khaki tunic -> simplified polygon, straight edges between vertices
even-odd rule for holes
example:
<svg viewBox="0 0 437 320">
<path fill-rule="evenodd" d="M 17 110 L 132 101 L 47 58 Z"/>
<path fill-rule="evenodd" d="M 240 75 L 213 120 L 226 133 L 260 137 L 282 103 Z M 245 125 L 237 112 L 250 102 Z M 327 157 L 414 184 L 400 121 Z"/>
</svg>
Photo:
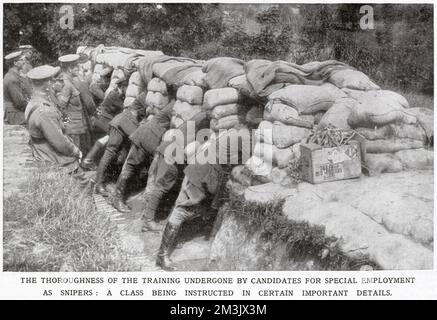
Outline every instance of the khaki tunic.
<svg viewBox="0 0 437 320">
<path fill-rule="evenodd" d="M 40 161 L 44 161 L 64 167 L 71 171 L 77 169 L 79 165 L 75 153 L 77 148 L 72 142 L 70 138 L 64 134 L 64 128 L 60 113 L 50 99 L 47 93 L 43 92 L 34 92 L 26 108 L 25 116 L 28 121 L 28 128 L 31 139 L 31 146 L 33 154 L 36 160 Z"/>
<path fill-rule="evenodd" d="M 29 100 L 32 92 L 32 88 L 29 82 L 29 80 L 23 77 L 14 69 L 10 69 L 6 74 L 4 78 L 3 86 L 4 94 L 4 107 L 5 117 L 6 121 L 10 124 L 25 124 L 24 111 Z"/>
<path fill-rule="evenodd" d="M 63 113 L 67 115 L 70 121 L 65 125 L 66 133 L 69 135 L 80 135 L 86 133 L 86 124 L 83 115 L 82 105 L 80 97 L 80 91 L 74 86 L 72 78 L 65 74 L 63 74 L 64 86 L 60 92 L 57 97 L 61 109 Z"/>
</svg>

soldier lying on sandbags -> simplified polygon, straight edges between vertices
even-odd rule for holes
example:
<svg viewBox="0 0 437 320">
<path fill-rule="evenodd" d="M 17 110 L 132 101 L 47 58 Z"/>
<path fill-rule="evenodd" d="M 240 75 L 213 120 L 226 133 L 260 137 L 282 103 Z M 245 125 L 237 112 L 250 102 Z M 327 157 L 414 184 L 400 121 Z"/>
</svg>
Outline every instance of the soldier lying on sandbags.
<svg viewBox="0 0 437 320">
<path fill-rule="evenodd" d="M 194 159 L 191 157 L 187 157 L 188 164 L 184 171 L 185 175 L 175 206 L 170 215 L 162 236 L 161 244 L 157 256 L 156 265 L 166 270 L 175 270 L 174 266 L 169 258 L 170 252 L 175 243 L 176 238 L 183 223 L 203 213 L 199 209 L 199 205 L 203 204 L 217 210 L 226 198 L 226 189 L 225 185 L 234 166 L 245 163 L 250 157 L 251 149 L 251 135 L 247 127 L 241 126 L 241 127 L 223 131 L 213 136 L 196 150 Z M 205 151 L 209 155 L 205 157 Z"/>
</svg>

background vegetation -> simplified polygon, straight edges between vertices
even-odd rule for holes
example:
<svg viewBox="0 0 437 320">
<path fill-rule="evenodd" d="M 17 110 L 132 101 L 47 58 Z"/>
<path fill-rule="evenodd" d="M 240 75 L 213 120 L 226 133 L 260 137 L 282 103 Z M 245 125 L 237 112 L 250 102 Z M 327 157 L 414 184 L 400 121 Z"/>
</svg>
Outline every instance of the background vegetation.
<svg viewBox="0 0 437 320">
<path fill-rule="evenodd" d="M 58 55 L 75 51 L 78 45 L 97 45 L 101 43 L 110 46 L 121 46 L 154 50 L 158 49 L 169 55 L 178 55 L 204 59 L 220 56 L 232 56 L 247 60 L 255 58 L 280 59 L 300 63 L 316 60 L 335 59 L 346 62 L 367 74 L 383 87 L 432 94 L 433 90 L 433 5 L 403 5 L 398 4 L 374 5 L 375 25 L 374 30 L 361 30 L 359 26 L 360 14 L 360 5 L 354 4 L 305 5 L 287 4 L 276 5 L 254 4 L 243 5 L 225 4 L 74 4 L 74 30 L 61 30 L 59 23 L 60 4 L 4 4 L 4 49 L 6 54 L 21 44 L 31 43 L 42 55 L 36 58 L 42 62 L 54 62 Z"/>
</svg>

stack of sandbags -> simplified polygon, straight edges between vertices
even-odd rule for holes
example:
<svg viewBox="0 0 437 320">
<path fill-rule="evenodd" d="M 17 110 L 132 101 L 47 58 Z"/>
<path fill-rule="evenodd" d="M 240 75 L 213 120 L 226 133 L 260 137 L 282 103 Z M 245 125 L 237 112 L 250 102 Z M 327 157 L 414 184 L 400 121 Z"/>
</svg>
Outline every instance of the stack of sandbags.
<svg viewBox="0 0 437 320">
<path fill-rule="evenodd" d="M 383 90 L 369 91 L 364 91 L 346 90 L 349 96 L 357 101 L 353 106 L 347 120 L 348 124 L 366 138 L 366 147 L 367 153 L 393 153 L 401 150 L 423 148 L 426 142 L 426 132 L 418 125 L 417 118 L 414 114 L 410 114 L 408 110 L 409 105 L 406 99 L 395 92 Z"/>
<path fill-rule="evenodd" d="M 266 121 L 262 121 L 255 134 L 255 145 L 253 154 L 268 163 L 276 167 L 283 168 L 287 167 L 291 160 L 300 158 L 300 143 L 306 140 L 312 131 L 302 127 L 286 125 L 278 121 L 273 122 Z"/>
<path fill-rule="evenodd" d="M 354 129 L 365 138 L 365 143 L 367 155 L 366 159 L 368 170 L 371 175 L 387 172 L 397 172 L 408 169 L 425 169 L 429 167 L 430 162 L 433 157 L 433 152 L 425 149 L 432 133 L 429 129 L 429 125 L 433 120 L 433 113 L 424 114 L 409 108 L 409 104 L 405 98 L 395 92 L 384 90 L 363 91 L 351 90 L 344 90 L 350 98 L 344 101 L 356 100 L 349 104 L 351 111 L 347 120 L 348 125 Z M 410 161 L 413 157 L 417 161 Z M 419 113 L 421 116 L 419 121 Z"/>
<path fill-rule="evenodd" d="M 173 108 L 173 115 L 171 123 L 171 127 L 179 127 L 183 123 L 190 120 L 197 114 L 202 111 L 203 94 L 203 90 L 201 87 L 189 85 L 183 85 L 177 90 L 176 101 Z"/>
<path fill-rule="evenodd" d="M 131 75 L 129 79 L 128 87 L 127 87 L 125 96 L 124 105 L 125 108 L 130 106 L 139 95 L 139 94 L 145 90 L 145 85 L 143 81 L 139 72 L 135 70 Z"/>
<path fill-rule="evenodd" d="M 224 88 L 214 89 L 209 90 L 205 93 L 203 107 L 208 113 L 211 118 L 210 124 L 210 128 L 215 131 L 234 128 L 245 122 L 245 117 L 242 116 L 242 112 L 244 112 L 244 108 L 239 103 L 241 96 L 238 90 L 228 87 Z"/>
<path fill-rule="evenodd" d="M 152 78 L 147 85 L 146 103 L 148 107 L 147 112 L 150 114 L 155 114 L 159 110 L 165 107 L 169 102 L 167 86 L 165 82 L 159 78 Z"/>
</svg>

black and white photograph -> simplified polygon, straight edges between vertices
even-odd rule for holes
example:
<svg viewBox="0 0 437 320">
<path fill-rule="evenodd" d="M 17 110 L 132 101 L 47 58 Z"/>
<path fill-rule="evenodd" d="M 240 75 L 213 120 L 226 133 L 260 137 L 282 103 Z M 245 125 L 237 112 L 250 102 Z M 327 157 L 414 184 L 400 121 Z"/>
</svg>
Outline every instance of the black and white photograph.
<svg viewBox="0 0 437 320">
<path fill-rule="evenodd" d="M 433 3 L 167 3 L 106 3 L 2 2 L 3 102 L 2 273 L 156 272 L 166 277 L 178 272 L 200 272 L 209 277 L 221 271 L 357 271 L 358 275 L 376 271 L 434 270 L 434 24 Z"/>
</svg>

